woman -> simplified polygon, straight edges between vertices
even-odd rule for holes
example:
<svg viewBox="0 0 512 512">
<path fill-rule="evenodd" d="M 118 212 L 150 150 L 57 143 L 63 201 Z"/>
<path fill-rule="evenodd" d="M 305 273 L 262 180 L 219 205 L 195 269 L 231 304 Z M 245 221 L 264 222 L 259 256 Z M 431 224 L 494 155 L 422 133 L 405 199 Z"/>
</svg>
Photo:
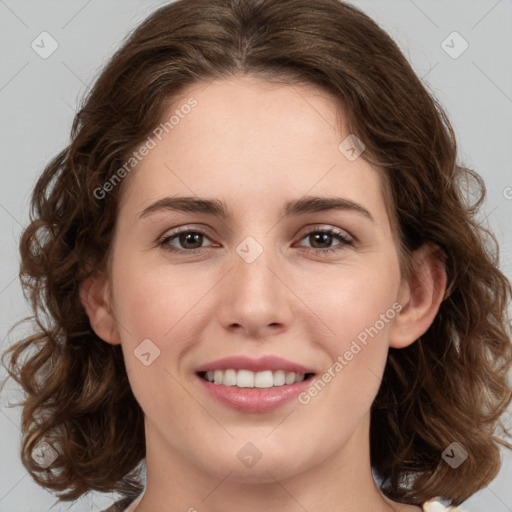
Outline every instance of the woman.
<svg viewBox="0 0 512 512">
<path fill-rule="evenodd" d="M 493 433 L 512 395 L 506 374 L 512 360 L 507 310 L 511 289 L 488 243 L 489 233 L 472 217 L 485 195 L 479 175 L 457 165 L 454 133 L 442 109 L 427 92 L 391 38 L 359 10 L 335 0 L 213 0 L 181 0 L 161 8 L 137 28 L 104 69 L 74 121 L 71 144 L 48 165 L 34 189 L 32 221 L 21 238 L 22 278 L 38 320 L 36 333 L 11 348 L 10 373 L 28 392 L 23 411 L 23 462 L 35 480 L 70 501 L 90 490 L 119 491 L 127 496 L 109 509 L 141 512 L 187 510 L 281 510 L 428 511 L 435 496 L 457 505 L 493 480 L 500 467 L 498 440 Z M 459 180 L 472 178 L 482 193 L 476 205 L 467 204 Z M 32 356 L 21 363 L 19 355 L 34 347 Z M 143 461 L 147 473 L 144 493 L 141 475 Z"/>
</svg>

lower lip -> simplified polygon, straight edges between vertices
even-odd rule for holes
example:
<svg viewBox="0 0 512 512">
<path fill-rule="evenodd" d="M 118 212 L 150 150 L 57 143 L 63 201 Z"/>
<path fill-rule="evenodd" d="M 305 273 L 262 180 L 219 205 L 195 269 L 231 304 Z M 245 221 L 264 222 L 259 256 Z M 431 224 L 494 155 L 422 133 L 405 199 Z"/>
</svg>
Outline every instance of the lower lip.
<svg viewBox="0 0 512 512">
<path fill-rule="evenodd" d="M 228 386 L 212 383 L 197 376 L 207 393 L 208 393 L 221 403 L 231 408 L 241 412 L 252 413 L 259 413 L 272 411 L 290 402 L 311 385 L 312 377 L 297 383 L 269 388 L 239 388 L 235 386 Z"/>
</svg>

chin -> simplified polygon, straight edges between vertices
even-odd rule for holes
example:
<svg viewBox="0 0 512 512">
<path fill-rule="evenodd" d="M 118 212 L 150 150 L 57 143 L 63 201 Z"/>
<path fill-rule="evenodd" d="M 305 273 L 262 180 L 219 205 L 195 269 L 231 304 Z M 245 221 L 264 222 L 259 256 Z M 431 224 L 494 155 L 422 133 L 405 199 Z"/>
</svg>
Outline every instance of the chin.
<svg viewBox="0 0 512 512">
<path fill-rule="evenodd" d="M 222 479 L 229 473 L 227 480 L 238 483 L 257 484 L 267 484 L 288 479 L 296 475 L 300 470 L 296 467 L 286 468 L 282 466 L 288 465 L 286 461 L 282 461 L 278 464 L 264 464 L 261 459 L 256 465 L 251 468 L 230 467 L 231 469 L 226 468 L 227 472 L 222 475 Z"/>
<path fill-rule="evenodd" d="M 251 456 L 251 448 L 246 446 L 236 452 L 231 456 L 226 457 L 227 452 L 223 452 L 216 457 L 212 457 L 202 463 L 203 470 L 220 478 L 239 483 L 262 484 L 273 483 L 277 480 L 281 481 L 295 476 L 299 473 L 315 465 L 315 461 L 311 461 L 311 464 L 307 464 L 307 461 L 298 461 L 296 457 L 291 457 L 286 453 L 267 455 L 261 453 L 259 460 L 256 450 Z M 250 456 L 254 457 L 250 460 Z"/>
</svg>

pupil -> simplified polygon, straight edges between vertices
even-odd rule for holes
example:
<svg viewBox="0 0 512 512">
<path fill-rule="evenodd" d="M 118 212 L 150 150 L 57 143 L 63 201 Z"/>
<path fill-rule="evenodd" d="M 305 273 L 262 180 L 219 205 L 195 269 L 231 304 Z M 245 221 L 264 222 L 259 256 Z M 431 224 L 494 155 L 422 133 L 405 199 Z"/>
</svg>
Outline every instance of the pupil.
<svg viewBox="0 0 512 512">
<path fill-rule="evenodd" d="M 200 237 L 203 235 L 200 233 L 188 233 L 181 235 L 180 240 L 181 244 L 186 247 L 189 242 L 193 244 L 194 244 L 194 241 L 199 247 L 201 246 L 201 242 Z"/>
<path fill-rule="evenodd" d="M 320 238 L 327 237 L 327 240 L 325 240 L 325 238 L 323 243 L 328 243 L 330 240 L 331 235 L 330 235 L 326 233 L 318 233 L 312 236 L 315 240 L 315 244 L 316 243 L 319 241 L 317 240 L 320 236 Z M 321 239 L 320 241 L 320 245 L 322 243 Z"/>
</svg>

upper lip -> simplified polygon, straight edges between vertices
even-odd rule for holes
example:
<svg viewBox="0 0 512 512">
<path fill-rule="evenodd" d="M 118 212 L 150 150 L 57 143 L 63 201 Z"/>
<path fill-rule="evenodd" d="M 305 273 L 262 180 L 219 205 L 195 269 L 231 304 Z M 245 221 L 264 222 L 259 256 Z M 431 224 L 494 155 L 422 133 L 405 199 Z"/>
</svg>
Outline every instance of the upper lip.
<svg viewBox="0 0 512 512">
<path fill-rule="evenodd" d="M 280 357 L 267 355 L 256 359 L 241 355 L 222 358 L 205 364 L 196 369 L 196 372 L 202 372 L 218 370 L 234 369 L 237 370 L 244 369 L 256 372 L 267 370 L 281 370 L 298 374 L 316 373 L 311 369 L 306 367 L 298 363 L 284 359 Z"/>
</svg>

